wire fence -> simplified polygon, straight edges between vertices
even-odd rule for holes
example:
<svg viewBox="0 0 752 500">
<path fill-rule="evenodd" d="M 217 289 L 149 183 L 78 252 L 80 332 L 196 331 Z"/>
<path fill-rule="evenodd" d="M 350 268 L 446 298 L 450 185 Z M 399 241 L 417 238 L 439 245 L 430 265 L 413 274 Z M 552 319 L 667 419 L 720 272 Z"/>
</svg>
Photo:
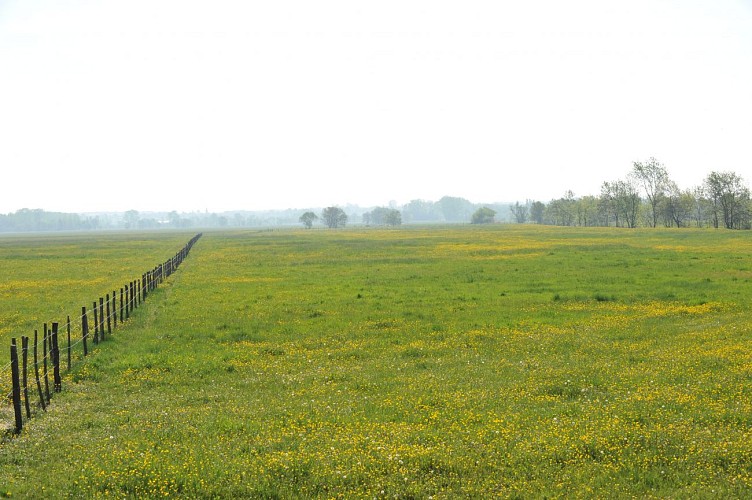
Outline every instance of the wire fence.
<svg viewBox="0 0 752 500">
<path fill-rule="evenodd" d="M 67 316 L 65 322 L 44 323 L 40 340 L 39 330 L 35 330 L 33 338 L 22 335 L 20 348 L 16 338 L 11 339 L 10 362 L 0 367 L 0 421 L 10 420 L 11 407 L 13 416 L 12 423 L 6 422 L 7 429 L 16 434 L 23 430 L 23 425 L 39 411 L 45 411 L 55 393 L 62 390 L 61 369 L 69 371 L 78 363 L 84 362 L 92 349 L 126 322 L 134 312 L 163 281 L 176 271 L 203 233 L 198 233 L 171 258 L 118 288 L 93 301 L 91 307 L 83 306 L 80 315 Z"/>
</svg>

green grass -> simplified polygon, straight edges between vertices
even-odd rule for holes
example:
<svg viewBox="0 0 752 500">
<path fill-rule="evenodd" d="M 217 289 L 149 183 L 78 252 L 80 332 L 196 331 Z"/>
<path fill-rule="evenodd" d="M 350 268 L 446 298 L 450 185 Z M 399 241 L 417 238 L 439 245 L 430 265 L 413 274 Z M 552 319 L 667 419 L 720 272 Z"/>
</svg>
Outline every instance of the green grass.
<svg viewBox="0 0 752 500">
<path fill-rule="evenodd" d="M 406 498 L 503 497 L 749 497 L 752 491 L 752 366 L 749 313 L 752 242 L 748 233 L 694 230 L 635 230 L 495 226 L 374 230 L 205 233 L 177 274 L 151 297 L 130 322 L 69 375 L 48 412 L 30 421 L 22 434 L 0 444 L 0 492 L 22 497 L 154 497 L 158 496 L 287 498 L 330 497 Z M 138 244 L 147 269 L 169 256 L 187 240 L 184 234 L 169 243 L 156 234 L 143 237 Z M 104 237 L 99 243 L 113 259 L 132 242 Z M 74 238 L 66 249 L 54 241 L 44 242 L 47 253 L 78 254 Z M 78 299 L 65 295 L 51 307 Z M 57 278 L 71 279 L 60 266 Z M 27 253 L 20 239 L 17 254 Z"/>
<path fill-rule="evenodd" d="M 2 277 L 0 284 L 0 342 L 7 344 L 10 337 L 33 334 L 33 329 L 40 329 L 43 322 L 64 321 L 66 316 L 80 314 L 82 306 L 90 307 L 93 301 L 137 278 L 174 255 L 195 234 L 183 232 L 113 232 L 109 233 L 68 233 L 15 236 L 0 236 L 0 270 Z"/>
</svg>

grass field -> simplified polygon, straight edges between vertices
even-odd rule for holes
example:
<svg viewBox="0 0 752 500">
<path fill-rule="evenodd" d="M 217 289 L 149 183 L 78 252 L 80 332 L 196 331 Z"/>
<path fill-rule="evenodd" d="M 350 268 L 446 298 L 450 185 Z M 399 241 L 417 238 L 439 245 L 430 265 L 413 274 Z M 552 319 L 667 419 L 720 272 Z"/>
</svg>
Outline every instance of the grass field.
<svg viewBox="0 0 752 500">
<path fill-rule="evenodd" d="M 749 233 L 706 230 L 636 230 L 493 226 L 307 231 L 205 233 L 179 271 L 137 311 L 134 318 L 73 370 L 47 412 L 30 421 L 21 435 L 0 443 L 0 493 L 17 497 L 154 497 L 351 498 L 626 497 L 739 498 L 752 496 L 752 363 L 749 316 L 752 240 Z M 128 239 L 123 235 L 62 239 L 0 240 L 0 270 L 25 285 L 23 296 L 3 285 L 0 318 L 10 318 L 13 332 L 0 323 L 2 343 L 29 317 L 39 320 L 68 306 L 72 313 L 134 271 L 140 273 L 173 254 L 192 235 L 155 233 Z M 42 291 L 44 280 L 75 281 L 77 290 Z M 116 275 L 80 271 L 92 260 L 105 270 L 111 261 L 120 263 Z"/>
</svg>

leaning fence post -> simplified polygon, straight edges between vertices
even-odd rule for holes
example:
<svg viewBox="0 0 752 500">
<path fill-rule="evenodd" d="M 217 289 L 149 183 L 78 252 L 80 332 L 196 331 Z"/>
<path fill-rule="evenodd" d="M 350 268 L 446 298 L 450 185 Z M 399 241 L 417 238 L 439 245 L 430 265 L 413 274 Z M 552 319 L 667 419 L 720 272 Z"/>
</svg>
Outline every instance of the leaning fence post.
<svg viewBox="0 0 752 500">
<path fill-rule="evenodd" d="M 19 373 L 19 365 L 16 338 L 12 338 L 11 341 L 10 353 L 11 357 L 12 385 L 12 396 L 15 419 L 15 432 L 18 433 L 22 430 L 23 424 L 23 417 L 21 409 L 21 393 Z"/>
<path fill-rule="evenodd" d="M 81 317 L 82 323 L 82 337 L 83 349 L 84 357 L 88 355 L 87 339 L 89 331 L 87 315 L 86 307 L 82 305 L 82 313 Z"/>
<path fill-rule="evenodd" d="M 58 322 L 52 322 L 51 341 L 51 358 L 53 365 L 53 374 L 54 392 L 61 392 L 60 358 L 59 353 L 58 330 Z"/>
<path fill-rule="evenodd" d="M 28 360 L 29 336 L 22 336 L 22 360 L 23 372 L 22 376 L 23 384 L 23 388 L 25 407 L 27 418 L 27 420 L 31 418 L 31 414 L 28 393 Z"/>
<path fill-rule="evenodd" d="M 34 332 L 34 363 L 36 383 L 40 400 L 40 404 L 43 410 L 46 410 L 45 398 L 43 393 L 40 379 L 38 357 L 38 332 L 36 329 Z"/>
</svg>

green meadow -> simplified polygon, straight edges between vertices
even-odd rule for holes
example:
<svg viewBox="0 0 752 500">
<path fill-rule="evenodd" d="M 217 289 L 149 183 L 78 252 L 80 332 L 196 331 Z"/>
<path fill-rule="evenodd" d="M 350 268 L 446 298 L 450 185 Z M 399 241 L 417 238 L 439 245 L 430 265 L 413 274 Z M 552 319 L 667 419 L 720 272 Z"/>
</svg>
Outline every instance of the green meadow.
<svg viewBox="0 0 752 500">
<path fill-rule="evenodd" d="M 752 299 L 752 238 L 749 233 L 719 230 L 582 228 L 497 225 L 422 228 L 205 232 L 183 265 L 120 327 L 83 360 L 79 355 L 46 413 L 38 409 L 18 437 L 8 432 L 0 443 L 0 496 L 27 498 L 157 498 L 606 498 L 747 498 L 752 496 L 752 365 L 750 303 Z M 41 322 L 58 320 L 172 256 L 193 233 L 112 234 L 0 238 L 0 343 L 41 328 Z M 3 407 L 1 425 L 12 426 L 12 413 Z"/>
</svg>

